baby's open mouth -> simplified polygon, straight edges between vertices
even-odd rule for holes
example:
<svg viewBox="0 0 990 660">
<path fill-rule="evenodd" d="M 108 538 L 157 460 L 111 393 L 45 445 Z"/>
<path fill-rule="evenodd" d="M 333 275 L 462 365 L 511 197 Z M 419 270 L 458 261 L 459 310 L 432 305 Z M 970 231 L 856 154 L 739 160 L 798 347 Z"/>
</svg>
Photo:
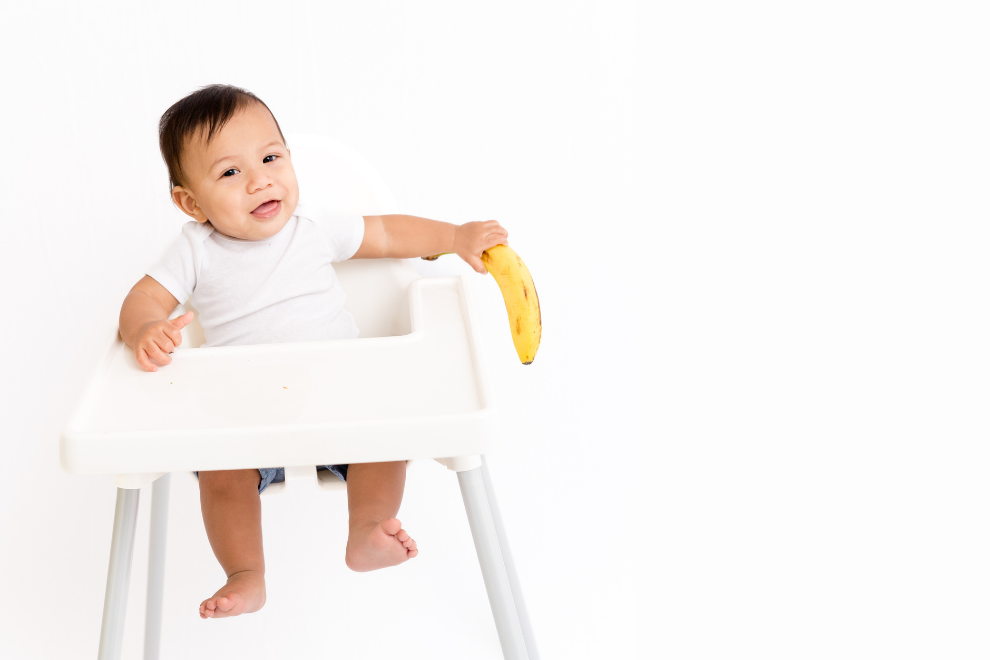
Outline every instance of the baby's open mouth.
<svg viewBox="0 0 990 660">
<path fill-rule="evenodd" d="M 262 204 L 252 211 L 253 216 L 263 219 L 268 219 L 278 214 L 281 208 L 280 200 L 270 200 Z"/>
</svg>

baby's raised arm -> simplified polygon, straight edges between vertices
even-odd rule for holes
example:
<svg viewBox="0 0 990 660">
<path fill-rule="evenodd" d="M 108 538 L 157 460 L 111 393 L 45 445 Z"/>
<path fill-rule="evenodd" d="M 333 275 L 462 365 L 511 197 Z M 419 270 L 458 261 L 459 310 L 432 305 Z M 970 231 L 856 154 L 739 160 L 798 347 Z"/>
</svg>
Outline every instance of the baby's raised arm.
<svg viewBox="0 0 990 660">
<path fill-rule="evenodd" d="M 119 322 L 119 332 L 125 343 L 134 350 L 137 361 L 146 371 L 158 371 L 156 364 L 166 365 L 172 361 L 168 354 L 182 342 L 180 330 L 193 320 L 193 311 L 169 321 L 168 317 L 179 304 L 178 300 L 166 289 L 154 279 L 146 275 L 133 287 L 123 302 Z"/>
<path fill-rule="evenodd" d="M 363 242 L 353 258 L 409 258 L 429 256 L 444 253 L 455 253 L 479 273 L 486 274 L 486 269 L 481 259 L 482 252 L 499 244 L 508 245 L 508 232 L 495 220 L 472 222 L 459 225 L 403 214 L 392 214 L 381 216 L 364 216 L 365 230 Z"/>
</svg>

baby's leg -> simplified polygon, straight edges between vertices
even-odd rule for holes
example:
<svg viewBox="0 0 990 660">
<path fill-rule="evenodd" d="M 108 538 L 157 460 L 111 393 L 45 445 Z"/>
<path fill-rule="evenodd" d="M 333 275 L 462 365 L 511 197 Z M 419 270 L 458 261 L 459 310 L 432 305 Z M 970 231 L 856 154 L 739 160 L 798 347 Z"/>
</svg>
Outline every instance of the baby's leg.
<svg viewBox="0 0 990 660">
<path fill-rule="evenodd" d="M 404 488 L 406 465 L 405 460 L 385 463 L 350 464 L 347 473 L 347 486 L 349 517 L 349 534 L 345 558 L 346 565 L 354 571 L 368 571 L 395 565 L 414 557 L 418 554 L 415 541 L 409 536 L 395 517 L 400 505 Z"/>
<path fill-rule="evenodd" d="M 257 469 L 221 471 L 200 471 L 199 476 L 202 510 L 205 528 L 212 548 L 228 579 L 224 586 L 200 605 L 200 618 L 216 618 L 234 616 L 259 610 L 265 603 L 266 595 L 264 577 L 265 569 L 262 540 L 260 499 L 258 491 L 261 476 Z"/>
</svg>

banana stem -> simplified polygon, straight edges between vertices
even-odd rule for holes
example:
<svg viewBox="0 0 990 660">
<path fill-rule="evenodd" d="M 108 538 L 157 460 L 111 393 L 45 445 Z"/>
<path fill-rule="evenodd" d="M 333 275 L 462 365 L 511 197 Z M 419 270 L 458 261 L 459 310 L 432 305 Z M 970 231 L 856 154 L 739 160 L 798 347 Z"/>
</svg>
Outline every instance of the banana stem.
<svg viewBox="0 0 990 660">
<path fill-rule="evenodd" d="M 441 256 L 448 254 L 453 254 L 451 253 L 442 253 L 430 256 L 425 256 L 421 257 L 421 259 L 430 261 L 434 261 L 436 260 Z"/>
</svg>

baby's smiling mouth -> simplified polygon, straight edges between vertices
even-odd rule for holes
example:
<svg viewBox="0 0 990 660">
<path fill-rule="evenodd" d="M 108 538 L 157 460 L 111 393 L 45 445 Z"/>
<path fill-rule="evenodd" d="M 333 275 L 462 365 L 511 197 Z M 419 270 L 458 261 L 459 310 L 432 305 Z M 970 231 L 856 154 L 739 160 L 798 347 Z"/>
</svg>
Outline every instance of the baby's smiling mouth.
<svg viewBox="0 0 990 660">
<path fill-rule="evenodd" d="M 281 206 L 280 200 L 271 199 L 267 201 L 259 206 L 250 213 L 254 216 L 263 219 L 268 219 L 278 214 L 280 210 Z"/>
</svg>

